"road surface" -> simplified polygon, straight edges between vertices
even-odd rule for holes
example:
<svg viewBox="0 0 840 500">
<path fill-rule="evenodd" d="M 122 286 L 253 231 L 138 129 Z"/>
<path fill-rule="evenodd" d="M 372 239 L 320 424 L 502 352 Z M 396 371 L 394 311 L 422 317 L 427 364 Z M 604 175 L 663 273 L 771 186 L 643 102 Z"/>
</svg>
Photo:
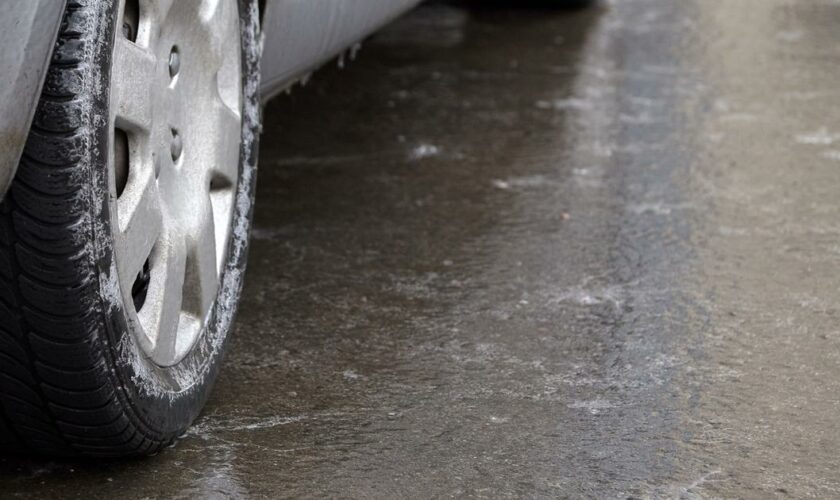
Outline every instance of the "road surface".
<svg viewBox="0 0 840 500">
<path fill-rule="evenodd" d="M 505 7 L 476 2 L 427 4 L 367 42 L 354 63 L 318 72 L 309 85 L 271 103 L 265 111 L 257 212 L 246 290 L 231 351 L 207 411 L 177 447 L 148 460 L 113 463 L 66 463 L 10 458 L 0 459 L 0 496 L 93 498 L 334 497 L 403 498 L 453 497 L 632 498 L 658 497 L 826 498 L 840 495 L 840 126 L 840 3 L 834 0 L 617 0 L 574 12 Z"/>
</svg>

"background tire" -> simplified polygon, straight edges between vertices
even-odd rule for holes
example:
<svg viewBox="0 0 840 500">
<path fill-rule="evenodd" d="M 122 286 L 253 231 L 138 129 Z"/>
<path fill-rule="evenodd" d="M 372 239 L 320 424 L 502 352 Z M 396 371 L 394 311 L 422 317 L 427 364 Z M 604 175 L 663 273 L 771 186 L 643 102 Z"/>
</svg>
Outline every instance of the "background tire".
<svg viewBox="0 0 840 500">
<path fill-rule="evenodd" d="M 30 136 L 13 186 L 0 207 L 0 448 L 65 456 L 122 456 L 154 453 L 180 437 L 204 406 L 222 360 L 242 285 L 256 176 L 259 72 L 257 0 L 237 0 L 242 51 L 241 147 L 229 245 L 221 266 L 218 292 L 192 349 L 168 367 L 151 360 L 132 329 L 131 305 L 124 301 L 126 284 L 118 279 L 114 233 L 114 176 L 109 170 L 113 130 L 109 121 L 112 55 L 119 30 L 119 0 L 70 0 Z"/>
</svg>

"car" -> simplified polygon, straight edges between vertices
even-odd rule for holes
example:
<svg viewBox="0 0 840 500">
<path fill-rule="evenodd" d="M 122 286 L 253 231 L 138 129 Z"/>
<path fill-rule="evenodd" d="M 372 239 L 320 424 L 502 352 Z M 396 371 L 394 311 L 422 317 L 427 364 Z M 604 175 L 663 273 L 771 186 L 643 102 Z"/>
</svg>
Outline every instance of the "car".
<svg viewBox="0 0 840 500">
<path fill-rule="evenodd" d="M 200 413 L 218 373 L 242 289 L 255 187 L 261 101 L 283 90 L 418 2 L 407 0 L 2 0 L 0 74 L 0 192 L 4 196 L 0 211 L 0 447 L 55 456 L 101 457 L 152 454 L 174 442 Z"/>
<path fill-rule="evenodd" d="M 0 0 L 0 273 L 0 450 L 70 457 L 115 457 L 153 454 L 175 442 L 193 422 L 207 401 L 227 346 L 243 284 L 256 182 L 261 103 L 304 78 L 321 64 L 348 50 L 354 53 L 360 40 L 417 4 L 415 0 Z"/>
</svg>

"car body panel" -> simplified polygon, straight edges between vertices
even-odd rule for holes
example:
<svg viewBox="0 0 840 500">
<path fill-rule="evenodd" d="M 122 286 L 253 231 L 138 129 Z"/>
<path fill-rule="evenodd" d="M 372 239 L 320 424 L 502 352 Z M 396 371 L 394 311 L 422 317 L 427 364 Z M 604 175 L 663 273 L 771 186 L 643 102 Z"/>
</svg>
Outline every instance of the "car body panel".
<svg viewBox="0 0 840 500">
<path fill-rule="evenodd" d="M 263 49 L 262 92 L 264 101 L 283 90 L 330 58 L 335 56 L 405 11 L 418 4 L 421 0 L 266 0 L 263 15 L 264 44 Z M 0 201 L 8 189 L 22 154 L 66 5 L 66 0 L 0 0 L 0 71 Z"/>
<path fill-rule="evenodd" d="M 24 147 L 35 110 L 65 7 L 65 0 L 0 0 L 0 75 L 0 200 L 6 191 L 14 175 Z"/>
<path fill-rule="evenodd" d="M 328 59 L 337 55 L 394 18 L 418 4 L 420 0 L 268 0 L 263 15 L 264 49 L 262 61 L 262 94 L 264 100 L 271 97 L 308 73 Z"/>
</svg>

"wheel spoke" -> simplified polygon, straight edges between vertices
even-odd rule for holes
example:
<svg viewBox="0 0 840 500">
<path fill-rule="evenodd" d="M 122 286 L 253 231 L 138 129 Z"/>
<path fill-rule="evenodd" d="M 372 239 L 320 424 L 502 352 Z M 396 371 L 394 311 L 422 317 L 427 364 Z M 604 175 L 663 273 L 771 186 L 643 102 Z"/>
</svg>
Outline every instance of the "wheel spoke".
<svg viewBox="0 0 840 500">
<path fill-rule="evenodd" d="M 152 86 L 147 83 L 153 80 L 156 67 L 156 60 L 152 53 L 122 37 L 117 36 L 112 74 L 112 113 L 118 125 L 136 129 L 147 130 L 151 129 L 152 113 Z"/>
<path fill-rule="evenodd" d="M 223 10 L 229 2 L 226 2 L 218 0 L 200 0 L 201 4 L 199 8 L 199 18 L 202 23 L 208 26 L 218 26 L 218 17 L 224 14 Z"/>
<path fill-rule="evenodd" d="M 147 332 L 155 332 L 153 357 L 158 360 L 171 360 L 175 354 L 179 330 L 186 266 L 184 240 L 175 234 L 170 234 L 162 243 L 152 262 L 152 280 L 150 286 L 153 294 L 147 298 L 146 303 L 138 316 Z"/>
<path fill-rule="evenodd" d="M 216 0 L 203 0 L 199 9 L 198 24 L 202 40 L 202 44 L 206 49 L 205 54 L 210 57 L 211 65 L 212 69 L 218 69 L 221 65 L 223 61 L 222 55 L 225 48 L 225 41 L 231 39 L 227 30 L 219 28 L 228 28 L 224 22 L 225 18 L 234 14 L 231 10 L 236 9 L 235 2 Z"/>
<path fill-rule="evenodd" d="M 219 138 L 212 146 L 209 159 L 212 178 L 218 180 L 219 176 L 229 185 L 233 185 L 238 178 L 241 137 L 241 121 L 239 115 L 231 109 L 219 99 L 214 105 L 216 120 L 216 130 L 214 136 Z"/>
<path fill-rule="evenodd" d="M 152 9 L 150 13 L 151 23 L 155 26 L 161 26 L 165 24 L 175 0 L 157 0 L 153 2 L 147 2 Z"/>
<path fill-rule="evenodd" d="M 160 235 L 162 224 L 162 216 L 158 188 L 152 169 L 144 171 L 136 171 L 132 173 L 136 178 L 130 180 L 125 191 L 118 201 L 119 233 L 117 237 L 118 267 L 121 280 L 129 285 L 133 282 L 145 263 Z"/>
<path fill-rule="evenodd" d="M 216 233 L 217 265 L 219 276 L 221 274 L 227 249 L 227 244 L 231 230 L 231 221 L 234 195 L 234 191 L 231 187 L 230 189 L 213 191 L 210 194 L 214 217 Z"/>
<path fill-rule="evenodd" d="M 213 212 L 209 197 L 205 201 L 199 209 L 199 215 L 196 220 L 199 225 L 190 231 L 191 236 L 187 237 L 187 261 L 186 278 L 184 290 L 184 311 L 192 314 L 202 320 L 215 300 L 219 284 L 218 273 L 215 226 Z"/>
</svg>

